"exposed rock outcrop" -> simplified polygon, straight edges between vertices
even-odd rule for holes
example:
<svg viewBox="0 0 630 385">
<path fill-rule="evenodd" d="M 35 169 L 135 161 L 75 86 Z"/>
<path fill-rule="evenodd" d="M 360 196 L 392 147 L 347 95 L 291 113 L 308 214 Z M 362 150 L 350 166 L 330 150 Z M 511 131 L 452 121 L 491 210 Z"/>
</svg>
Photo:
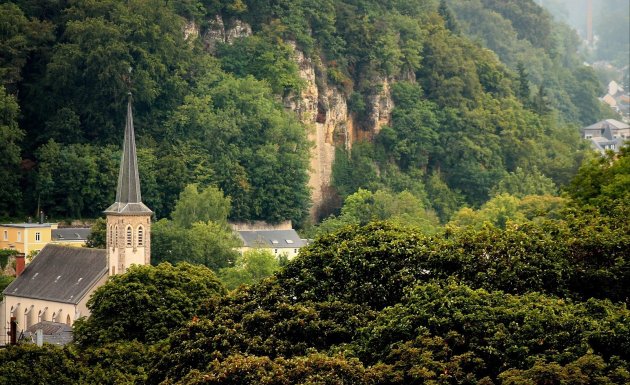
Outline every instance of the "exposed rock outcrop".
<svg viewBox="0 0 630 385">
<path fill-rule="evenodd" d="M 235 39 L 252 35 L 252 30 L 250 25 L 240 20 L 234 20 L 228 23 L 226 23 L 220 15 L 216 15 L 215 18 L 208 21 L 208 26 L 203 35 L 203 40 L 206 50 L 210 52 L 215 52 L 218 43 L 232 43 Z"/>
<path fill-rule="evenodd" d="M 330 87 L 325 80 L 325 70 L 317 58 L 313 59 L 306 56 L 303 52 L 296 48 L 295 43 L 290 42 L 295 52 L 295 58 L 299 68 L 299 74 L 306 84 L 300 95 L 290 97 L 285 99 L 285 106 L 296 112 L 301 121 L 310 127 L 308 138 L 314 144 L 311 153 L 309 185 L 312 199 L 311 218 L 316 219 L 326 212 L 325 207 L 331 191 L 332 166 L 334 161 L 336 146 L 350 147 L 352 142 L 351 131 L 353 124 L 353 118 L 348 110 L 346 97 L 335 87 Z"/>
<path fill-rule="evenodd" d="M 354 142 L 362 140 L 371 140 L 390 119 L 393 108 L 390 85 L 392 79 L 378 78 L 374 80 L 378 91 L 366 98 L 366 117 L 359 123 L 353 113 L 349 111 L 346 93 L 334 85 L 328 84 L 325 66 L 317 56 L 313 58 L 306 56 L 292 41 L 286 42 L 293 47 L 300 77 L 305 81 L 305 86 L 299 95 L 289 95 L 283 99 L 284 106 L 295 112 L 301 121 L 309 127 L 308 137 L 312 144 L 309 176 L 312 204 L 310 214 L 312 219 L 316 220 L 330 213 L 329 207 L 336 205 L 336 195 L 331 187 L 332 171 L 335 155 L 335 148 L 340 147 L 350 150 Z M 239 20 L 226 21 L 218 14 L 214 19 L 208 21 L 208 27 L 203 33 L 202 38 L 207 51 L 214 52 L 218 43 L 231 43 L 237 38 L 252 35 L 252 29 L 248 24 Z M 186 37 L 192 36 L 197 37 L 199 33 L 194 25 L 187 25 L 185 31 Z"/>
</svg>

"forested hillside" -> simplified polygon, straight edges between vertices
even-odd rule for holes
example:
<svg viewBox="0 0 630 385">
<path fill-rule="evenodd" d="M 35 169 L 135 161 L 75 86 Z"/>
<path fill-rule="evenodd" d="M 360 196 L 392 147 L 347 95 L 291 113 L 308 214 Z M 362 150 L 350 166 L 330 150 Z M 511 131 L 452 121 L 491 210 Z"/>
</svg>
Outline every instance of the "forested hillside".
<svg viewBox="0 0 630 385">
<path fill-rule="evenodd" d="M 258 283 L 227 292 L 208 267 L 188 264 L 131 267 L 125 274 L 113 276 L 87 302 L 92 315 L 74 323 L 74 343 L 62 347 L 24 343 L 0 350 L 0 385 L 58 384 L 138 384 L 359 385 L 483 384 L 487 385 L 612 384 L 627 385 L 630 381 L 630 230 L 630 148 L 625 147 L 618 156 L 593 161 L 581 168 L 568 189 L 565 208 L 525 223 L 508 219 L 498 225 L 487 223 L 479 228 L 450 226 L 429 237 L 419 228 L 384 222 L 348 226 L 315 239 L 281 270 Z"/>
<path fill-rule="evenodd" d="M 0 4 L 0 66 L 2 125 L 0 216 L 22 218 L 33 216 L 39 207 L 55 218 L 96 217 L 113 199 L 127 91 L 132 91 L 144 202 L 161 218 L 168 217 L 180 192 L 190 183 L 218 186 L 231 200 L 230 219 L 305 222 L 310 211 L 315 220 L 336 212 L 345 198 L 362 188 L 372 192 L 411 193 L 429 217 L 435 213 L 444 223 L 462 206 L 478 207 L 488 200 L 501 182 L 517 171 L 550 179 L 554 189 L 567 183 L 586 155 L 577 128 L 606 116 L 597 102 L 598 86 L 592 70 L 582 66 L 573 34 L 531 1 L 413 1 L 331 0 L 301 1 L 224 0 L 180 1 L 137 0 L 100 2 L 16 0 Z"/>
</svg>

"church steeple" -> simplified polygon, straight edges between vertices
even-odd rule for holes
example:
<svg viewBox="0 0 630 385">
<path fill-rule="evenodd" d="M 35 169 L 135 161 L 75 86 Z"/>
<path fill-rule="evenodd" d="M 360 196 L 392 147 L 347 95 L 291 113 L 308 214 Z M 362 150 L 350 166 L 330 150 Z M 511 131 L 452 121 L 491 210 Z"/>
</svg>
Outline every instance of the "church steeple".
<svg viewBox="0 0 630 385">
<path fill-rule="evenodd" d="M 144 265 L 150 264 L 150 239 L 151 219 L 152 211 L 141 201 L 140 182 L 137 161 L 131 99 L 130 93 L 127 108 L 127 116 L 125 128 L 123 148 L 117 186 L 115 202 L 104 212 L 107 218 L 107 251 L 109 270 L 110 275 L 124 273 L 131 264 Z"/>
<path fill-rule="evenodd" d="M 129 94 L 127 109 L 127 114 L 124 137 L 123 150 L 121 158 L 115 203 L 105 210 L 105 214 L 114 213 L 120 214 L 125 213 L 133 214 L 134 213 L 153 213 L 150 209 L 142 203 L 139 176 L 137 162 L 135 139 L 131 100 L 131 94 Z"/>
</svg>

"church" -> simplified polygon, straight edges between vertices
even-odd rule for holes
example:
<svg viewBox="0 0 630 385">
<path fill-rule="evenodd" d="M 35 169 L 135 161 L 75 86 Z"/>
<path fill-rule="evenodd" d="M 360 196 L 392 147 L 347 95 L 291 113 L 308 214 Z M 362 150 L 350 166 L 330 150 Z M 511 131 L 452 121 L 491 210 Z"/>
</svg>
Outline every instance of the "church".
<svg viewBox="0 0 630 385">
<path fill-rule="evenodd" d="M 6 332 L 0 333 L 0 345 L 10 343 L 12 326 L 18 336 L 38 329 L 51 329 L 49 325 L 61 325 L 72 326 L 76 319 L 90 314 L 86 304 L 92 293 L 107 281 L 108 276 L 124 273 L 131 265 L 150 265 L 151 237 L 151 217 L 153 213 L 147 206 L 142 203 L 136 152 L 131 100 L 131 94 L 128 101 L 123 148 L 117 186 L 115 202 L 105 210 L 107 231 L 106 249 L 91 249 L 49 244 L 45 246 L 33 260 L 3 292 L 4 299 L 0 305 L 0 325 L 5 325 Z"/>
</svg>

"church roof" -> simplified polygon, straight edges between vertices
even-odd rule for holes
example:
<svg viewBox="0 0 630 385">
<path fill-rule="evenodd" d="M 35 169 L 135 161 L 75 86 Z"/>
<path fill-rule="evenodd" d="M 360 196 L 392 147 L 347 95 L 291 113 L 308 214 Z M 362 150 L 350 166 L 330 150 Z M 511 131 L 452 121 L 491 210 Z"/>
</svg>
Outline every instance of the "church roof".
<svg viewBox="0 0 630 385">
<path fill-rule="evenodd" d="M 94 285 L 108 273 L 106 251 L 102 249 L 93 249 L 47 244 L 19 276 L 3 291 L 4 295 L 53 301 L 66 303 L 77 304 Z"/>
<path fill-rule="evenodd" d="M 152 212 L 147 206 L 142 203 L 135 141 L 131 101 L 131 95 L 128 100 L 127 115 L 124 137 L 123 150 L 121 160 L 115 203 L 104 211 L 107 214 L 151 214 Z"/>
</svg>

